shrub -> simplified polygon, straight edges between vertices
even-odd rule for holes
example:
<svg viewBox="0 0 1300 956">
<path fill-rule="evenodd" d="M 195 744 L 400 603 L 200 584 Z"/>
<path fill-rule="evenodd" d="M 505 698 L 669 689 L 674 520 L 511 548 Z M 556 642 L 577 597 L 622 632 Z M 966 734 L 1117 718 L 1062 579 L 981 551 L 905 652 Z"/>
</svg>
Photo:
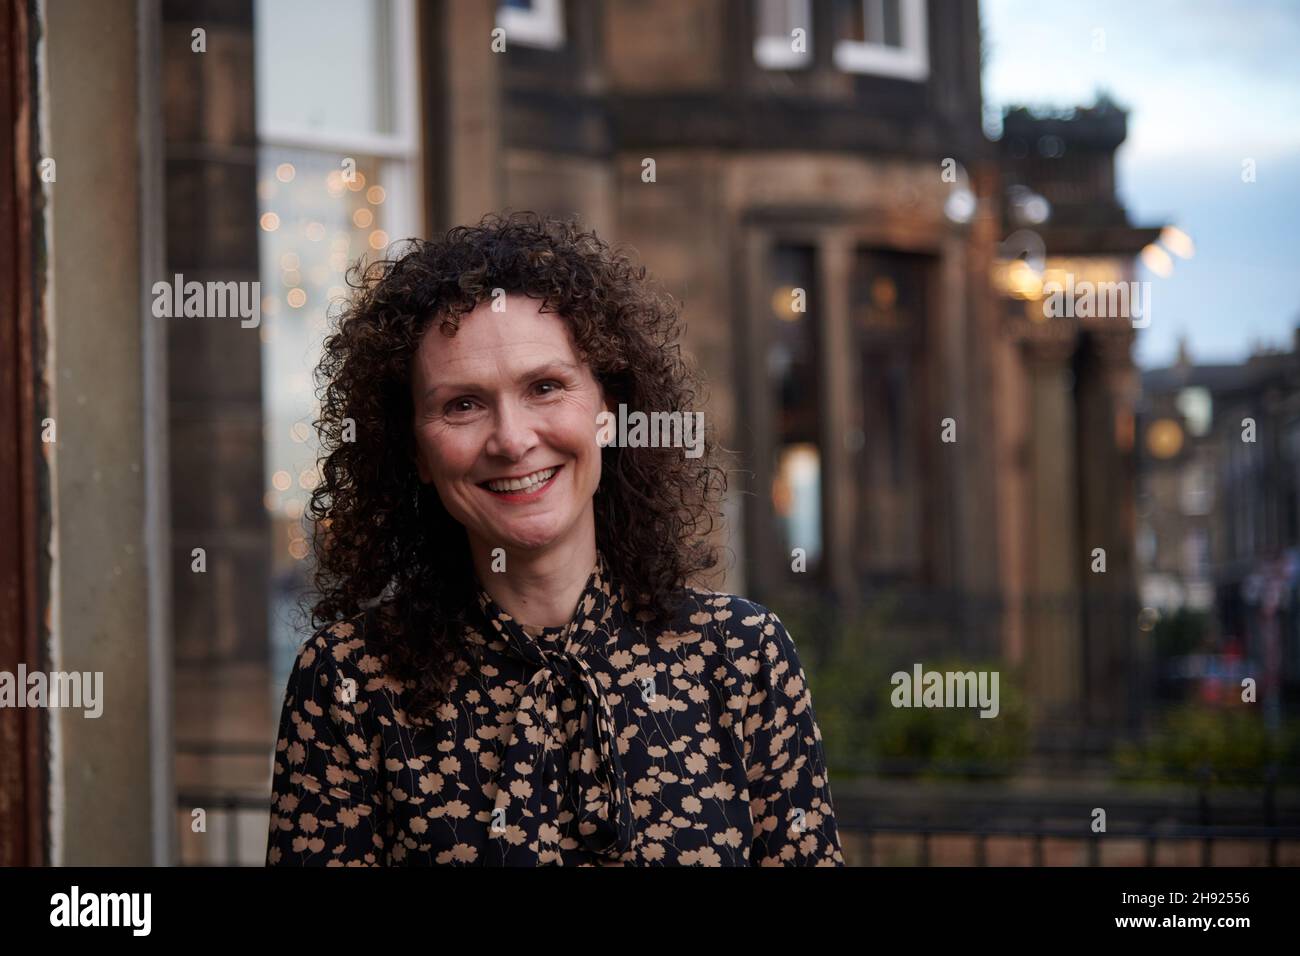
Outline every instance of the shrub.
<svg viewBox="0 0 1300 956">
<path fill-rule="evenodd" d="M 1207 707 L 1197 702 L 1171 708 L 1159 720 L 1156 731 L 1145 741 L 1138 743 L 1121 743 L 1115 750 L 1115 761 L 1123 778 L 1161 780 L 1203 777 L 1210 783 L 1241 783 L 1260 782 L 1269 768 L 1275 766 L 1294 768 L 1300 764 L 1300 725 L 1292 721 L 1277 732 L 1269 731 L 1260 712 L 1251 704 L 1237 704 L 1226 707 Z"/>
<path fill-rule="evenodd" d="M 813 695 L 814 707 L 832 776 L 847 776 L 864 771 L 885 760 L 915 765 L 928 774 L 994 778 L 1009 774 L 1028 752 L 1030 738 L 1027 708 L 1017 675 L 997 662 L 973 662 L 953 657 L 922 661 L 926 671 L 999 671 L 999 715 L 995 718 L 980 718 L 977 708 L 895 708 L 889 703 L 893 689 L 891 675 L 902 668 L 910 671 L 914 644 L 891 624 L 893 604 L 887 597 L 856 614 L 842 615 L 825 604 L 815 605 L 788 599 L 780 603 L 782 620 L 797 643 Z"/>
</svg>

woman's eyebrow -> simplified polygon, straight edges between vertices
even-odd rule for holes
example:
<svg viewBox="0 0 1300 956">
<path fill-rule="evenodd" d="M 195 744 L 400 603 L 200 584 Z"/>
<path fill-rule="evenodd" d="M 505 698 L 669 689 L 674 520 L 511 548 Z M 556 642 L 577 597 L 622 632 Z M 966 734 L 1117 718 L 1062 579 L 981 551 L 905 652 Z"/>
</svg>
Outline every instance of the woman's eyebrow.
<svg viewBox="0 0 1300 956">
<path fill-rule="evenodd" d="M 547 362 L 525 371 L 516 376 L 515 382 L 519 383 L 551 372 L 564 371 L 575 374 L 581 370 L 574 364 L 558 360 Z M 439 390 L 454 391 L 477 391 L 484 390 L 484 386 L 474 383 L 435 383 L 425 392 L 425 399 L 430 400 Z"/>
</svg>

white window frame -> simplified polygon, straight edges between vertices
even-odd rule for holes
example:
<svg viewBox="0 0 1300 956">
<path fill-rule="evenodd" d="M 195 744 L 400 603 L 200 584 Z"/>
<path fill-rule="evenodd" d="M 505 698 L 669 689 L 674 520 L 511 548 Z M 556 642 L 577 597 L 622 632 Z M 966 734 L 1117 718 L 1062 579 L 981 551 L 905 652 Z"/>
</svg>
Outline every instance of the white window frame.
<svg viewBox="0 0 1300 956">
<path fill-rule="evenodd" d="M 847 72 L 875 74 L 916 81 L 925 80 L 929 76 L 927 30 L 925 0 L 900 0 L 900 47 L 841 38 L 836 42 L 833 52 L 833 61 L 838 68 Z M 864 20 L 873 19 L 872 6 L 883 11 L 882 0 L 859 0 L 863 5 Z"/>
<path fill-rule="evenodd" d="M 760 9 L 765 2 L 785 2 L 787 24 L 802 25 L 807 35 L 807 49 L 803 54 L 792 50 L 792 37 L 789 32 L 782 34 L 756 34 L 754 48 L 755 60 L 761 68 L 786 70 L 810 67 L 813 62 L 811 0 L 755 0 L 756 22 L 761 22 Z"/>
<path fill-rule="evenodd" d="M 421 160 L 417 34 L 417 13 L 414 0 L 391 0 L 388 47 L 392 55 L 392 106 L 395 131 L 389 134 L 342 130 L 321 130 L 297 125 L 278 125 L 265 121 L 259 111 L 257 122 L 258 147 L 276 147 L 338 153 L 344 156 L 365 156 L 388 162 L 384 175 L 398 194 L 409 197 L 409 205 L 399 204 L 387 211 L 388 235 L 402 237 L 424 235 Z"/>
<path fill-rule="evenodd" d="M 565 39 L 562 0 L 531 0 L 531 9 L 523 10 L 498 4 L 495 24 L 505 30 L 507 46 L 514 41 L 524 45 L 557 50 L 564 45 Z"/>
</svg>

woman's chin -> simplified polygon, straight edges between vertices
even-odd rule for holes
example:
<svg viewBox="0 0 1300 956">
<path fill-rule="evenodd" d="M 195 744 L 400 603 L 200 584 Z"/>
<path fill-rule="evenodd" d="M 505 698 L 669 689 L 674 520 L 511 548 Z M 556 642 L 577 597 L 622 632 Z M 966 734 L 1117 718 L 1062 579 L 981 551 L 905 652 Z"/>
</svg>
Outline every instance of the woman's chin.
<svg viewBox="0 0 1300 956">
<path fill-rule="evenodd" d="M 542 527 L 530 528 L 514 526 L 492 529 L 484 540 L 495 542 L 494 547 L 503 547 L 513 551 L 534 551 L 544 549 L 557 541 L 560 536 L 557 530 L 552 527 Z"/>
</svg>

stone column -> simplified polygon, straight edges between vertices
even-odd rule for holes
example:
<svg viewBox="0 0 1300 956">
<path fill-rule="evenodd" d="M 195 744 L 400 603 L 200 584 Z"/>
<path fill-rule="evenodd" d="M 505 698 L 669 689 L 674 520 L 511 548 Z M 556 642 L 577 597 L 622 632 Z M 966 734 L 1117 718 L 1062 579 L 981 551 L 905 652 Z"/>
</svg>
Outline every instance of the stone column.
<svg viewBox="0 0 1300 956">
<path fill-rule="evenodd" d="M 272 527 L 262 499 L 266 490 L 262 349 L 265 326 L 245 327 L 239 318 L 159 318 L 167 343 L 172 545 L 171 564 L 174 597 L 176 790 L 184 804 L 174 809 L 173 825 L 179 838 L 181 862 L 213 862 L 225 847 L 215 839 L 232 818 L 208 805 L 208 833 L 194 834 L 189 825 L 194 802 L 215 790 L 252 789 L 257 772 L 242 769 L 252 763 L 201 755 L 208 745 L 273 745 L 278 694 L 268 686 Z M 258 143 L 256 129 L 254 6 L 253 1 L 165 0 L 162 5 L 161 78 L 166 194 L 166 262 L 157 279 L 251 283 L 259 280 Z M 206 52 L 192 50 L 193 30 L 205 30 Z M 205 571 L 195 571 L 195 549 L 203 549 Z M 256 833 L 250 822 L 243 833 Z"/>
<path fill-rule="evenodd" d="M 424 25 L 423 55 L 428 62 L 426 90 L 426 155 L 430 164 L 428 174 L 430 205 L 428 219 L 435 232 L 455 225 L 476 223 L 486 212 L 499 211 L 505 194 L 501 139 L 502 135 L 500 76 L 502 55 L 491 50 L 491 33 L 495 26 L 496 3 L 467 3 L 456 0 L 440 0 L 421 11 Z"/>
<path fill-rule="evenodd" d="M 268 584 L 270 577 L 270 524 L 262 502 L 265 487 L 261 349 L 260 331 L 232 318 L 164 318 L 168 354 L 171 462 L 171 509 L 177 658 L 181 667 L 202 667 L 240 661 L 264 670 L 268 649 Z M 251 282 L 259 279 L 256 128 L 255 123 L 253 9 L 251 0 L 222 4 L 170 0 L 163 4 L 162 53 L 167 219 L 166 267 L 158 279 L 170 281 L 177 272 L 189 281 Z M 192 30 L 206 30 L 206 53 L 192 51 Z M 192 571 L 195 548 L 205 549 L 206 573 Z"/>
<path fill-rule="evenodd" d="M 1121 727 L 1129 702 L 1128 691 L 1132 686 L 1136 629 L 1135 504 L 1134 410 L 1136 374 L 1131 355 L 1134 330 L 1121 320 L 1107 320 L 1110 325 L 1087 332 L 1079 366 L 1079 488 L 1083 533 L 1082 552 L 1087 565 L 1082 576 L 1085 667 L 1084 674 L 1085 718 L 1100 747 Z M 1095 548 L 1105 549 L 1105 573 L 1093 572 Z"/>
<path fill-rule="evenodd" d="M 72 0 L 43 5 L 42 154 L 56 160 L 56 178 L 45 185 L 47 253 L 42 289 L 48 350 L 43 354 L 55 439 L 43 447 L 51 465 L 51 500 L 42 504 L 51 521 L 48 670 L 89 675 L 100 696 L 95 707 L 62 707 L 50 710 L 50 863 L 77 866 L 165 864 L 170 727 L 165 703 L 170 674 L 157 650 L 168 635 L 158 632 L 154 589 L 166 586 L 156 517 L 166 504 L 157 500 L 156 448 L 167 436 L 155 427 L 161 357 L 148 308 L 147 266 L 158 236 L 146 227 L 156 185 L 149 176 L 147 128 L 155 118 L 139 78 L 150 59 L 142 52 L 155 22 L 147 5 L 130 0 Z"/>
<path fill-rule="evenodd" d="M 772 504 L 774 412 L 767 374 L 767 336 L 764 324 L 767 318 L 766 286 L 764 280 L 770 252 L 770 239 L 760 227 L 741 227 L 739 249 L 743 258 L 741 315 L 738 324 L 741 334 L 736 346 L 741 397 L 737 408 L 735 437 L 736 447 L 742 450 L 741 468 L 731 476 L 743 498 L 743 517 L 745 529 L 745 551 L 741 556 L 751 597 L 761 601 L 772 592 L 780 577 L 777 572 L 780 562 L 789 562 L 789 556 L 777 553 Z"/>
<path fill-rule="evenodd" d="M 1052 322 L 1032 327 L 1023 345 L 1031 406 L 1029 535 L 1030 539 L 1029 583 L 1027 590 L 1027 660 L 1028 694 L 1034 726 L 1045 739 L 1060 739 L 1060 732 L 1077 727 L 1082 701 L 1082 662 L 1079 602 L 1080 536 L 1078 526 L 1078 468 L 1075 448 L 1076 428 L 1072 361 L 1076 346 L 1076 332 L 1071 324 Z"/>
<path fill-rule="evenodd" d="M 855 417 L 851 406 L 855 393 L 852 387 L 853 340 L 852 336 L 850 298 L 854 250 L 851 236 L 843 229 L 826 229 L 817 251 L 820 308 L 816 312 L 821 321 L 819 358 L 822 379 L 820 417 L 824 499 L 821 512 L 832 520 L 823 520 L 823 557 L 826 585 L 843 605 L 857 598 L 852 535 L 857 526 L 856 510 L 860 487 L 854 472 L 853 424 Z"/>
</svg>

